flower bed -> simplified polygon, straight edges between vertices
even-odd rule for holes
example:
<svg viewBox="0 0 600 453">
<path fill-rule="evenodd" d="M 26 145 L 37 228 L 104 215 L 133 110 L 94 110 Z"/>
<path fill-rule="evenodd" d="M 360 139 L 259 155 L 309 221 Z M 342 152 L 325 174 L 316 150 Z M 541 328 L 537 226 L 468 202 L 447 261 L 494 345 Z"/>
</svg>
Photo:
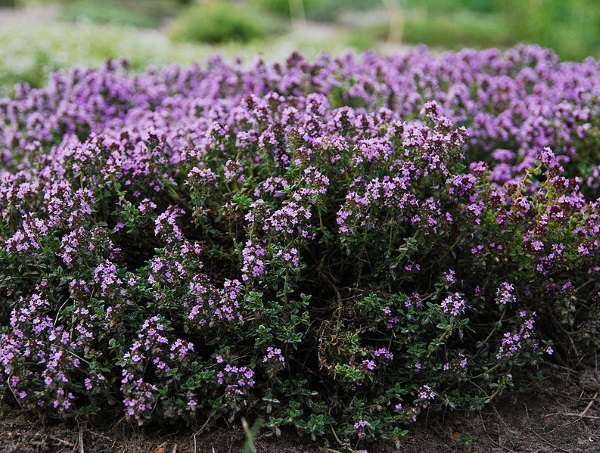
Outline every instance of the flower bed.
<svg viewBox="0 0 600 453">
<path fill-rule="evenodd" d="M 539 360 L 556 349 L 557 361 L 580 356 L 597 339 L 600 278 L 597 125 L 599 63 L 560 63 L 551 52 L 533 46 L 507 50 L 467 51 L 435 57 L 422 48 L 399 56 L 326 57 L 310 62 L 295 54 L 271 67 L 258 60 L 249 68 L 215 59 L 205 64 L 132 75 L 123 63 L 109 62 L 101 69 L 56 73 L 45 89 L 20 88 L 14 99 L 0 99 L 0 159 L 0 291 L 1 297 L 0 386 L 5 398 L 24 408 L 64 416 L 96 414 L 111 408 L 140 423 L 180 419 L 200 425 L 258 415 L 273 433 L 288 425 L 315 437 L 326 436 L 352 448 L 399 438 L 423 410 L 442 407 L 473 409 L 482 406 L 512 384 L 513 373 L 535 371 Z"/>
</svg>

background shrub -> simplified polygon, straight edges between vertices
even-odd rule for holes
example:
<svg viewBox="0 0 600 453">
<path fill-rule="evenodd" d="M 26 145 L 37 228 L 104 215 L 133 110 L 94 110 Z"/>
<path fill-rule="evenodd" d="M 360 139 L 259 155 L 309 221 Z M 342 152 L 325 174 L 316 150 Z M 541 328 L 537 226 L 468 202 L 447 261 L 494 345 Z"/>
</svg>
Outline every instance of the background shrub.
<svg viewBox="0 0 600 453">
<path fill-rule="evenodd" d="M 509 2 L 497 2 L 498 10 L 507 16 L 506 24 L 513 36 L 521 42 L 531 43 L 535 42 L 541 45 L 554 48 L 558 54 L 565 58 L 581 60 L 593 53 L 594 56 L 600 46 L 600 37 L 596 32 L 600 23 L 600 10 L 585 0 L 577 0 L 569 4 L 555 0 L 544 0 L 540 2 L 528 0 L 522 2 L 510 0 Z"/>
<path fill-rule="evenodd" d="M 201 4 L 196 4 L 184 9 L 179 15 L 171 33 L 172 37 L 177 40 L 196 42 L 217 43 L 232 41 L 243 42 L 248 42 L 254 39 L 265 37 L 269 32 L 273 31 L 266 18 L 248 7 L 233 4 L 229 2 L 211 1 Z"/>
<path fill-rule="evenodd" d="M 290 0 L 252 0 L 252 3 L 256 5 L 263 10 L 275 16 L 286 19 L 291 19 Z M 302 0 L 302 8 L 305 13 L 308 11 L 315 5 L 322 3 L 318 0 Z"/>
<path fill-rule="evenodd" d="M 161 18 L 147 14 L 118 5 L 105 4 L 101 5 L 94 3 L 74 3 L 65 7 L 62 13 L 62 17 L 67 20 L 76 21 L 87 20 L 100 23 L 111 23 L 149 28 L 158 26 L 161 22 Z"/>
</svg>

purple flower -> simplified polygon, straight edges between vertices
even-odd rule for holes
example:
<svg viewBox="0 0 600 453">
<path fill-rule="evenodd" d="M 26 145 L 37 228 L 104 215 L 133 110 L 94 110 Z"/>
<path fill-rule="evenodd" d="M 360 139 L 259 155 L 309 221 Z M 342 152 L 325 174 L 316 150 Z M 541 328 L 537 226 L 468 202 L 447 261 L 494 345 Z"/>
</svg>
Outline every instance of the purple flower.
<svg viewBox="0 0 600 453">
<path fill-rule="evenodd" d="M 514 286 L 507 282 L 503 282 L 497 290 L 496 293 L 496 303 L 499 304 L 504 305 L 515 302 L 514 290 Z"/>
<path fill-rule="evenodd" d="M 457 316 L 465 313 L 466 306 L 466 302 L 463 298 L 459 293 L 455 293 L 450 295 L 443 300 L 440 305 L 445 314 L 449 314 L 453 316 Z"/>
<path fill-rule="evenodd" d="M 272 347 L 273 346 L 268 346 L 266 352 L 267 350 L 267 354 L 263 357 L 263 362 L 271 361 L 273 359 L 281 363 L 285 363 L 285 359 L 282 353 L 281 349 Z"/>
</svg>

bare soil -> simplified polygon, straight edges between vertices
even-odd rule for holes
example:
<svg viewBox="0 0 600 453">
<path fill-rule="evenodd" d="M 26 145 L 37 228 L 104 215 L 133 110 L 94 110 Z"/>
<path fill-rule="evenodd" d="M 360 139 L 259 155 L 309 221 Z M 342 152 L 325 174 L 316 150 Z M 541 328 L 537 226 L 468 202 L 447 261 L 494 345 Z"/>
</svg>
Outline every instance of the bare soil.
<svg viewBox="0 0 600 453">
<path fill-rule="evenodd" d="M 446 413 L 430 413 L 423 417 L 400 442 L 399 446 L 377 446 L 369 448 L 369 453 L 418 453 L 441 452 L 473 453 L 480 452 L 536 452 L 540 453 L 569 452 L 600 452 L 600 384 L 589 376 L 599 376 L 595 370 L 574 371 L 558 367 L 544 369 L 545 377 L 527 392 L 514 391 L 474 414 Z M 157 427 L 144 429 L 130 424 L 121 419 L 99 426 L 79 422 L 53 423 L 9 410 L 0 420 L 0 451 L 16 453 L 225 453 L 242 451 L 247 440 L 241 425 L 195 432 L 182 426 L 178 431 L 164 431 Z M 300 436 L 292 432 L 285 432 L 278 438 L 259 433 L 255 444 L 257 453 L 285 453 L 342 452 L 333 445 L 327 448 L 305 436 Z"/>
</svg>

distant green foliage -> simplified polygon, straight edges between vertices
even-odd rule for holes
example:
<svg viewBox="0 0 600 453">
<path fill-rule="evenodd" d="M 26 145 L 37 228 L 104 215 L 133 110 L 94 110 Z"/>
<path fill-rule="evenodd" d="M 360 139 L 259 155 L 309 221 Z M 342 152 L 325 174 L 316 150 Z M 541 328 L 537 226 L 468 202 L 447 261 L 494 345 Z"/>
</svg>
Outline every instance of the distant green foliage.
<svg viewBox="0 0 600 453">
<path fill-rule="evenodd" d="M 263 10 L 278 17 L 288 19 L 291 17 L 290 4 L 290 0 L 251 0 L 251 3 Z M 324 0 L 303 0 L 302 5 L 305 11 L 309 11 L 312 7 L 324 3 Z"/>
<path fill-rule="evenodd" d="M 78 21 L 79 20 L 88 20 L 101 23 L 105 22 L 143 27 L 155 27 L 159 25 L 160 21 L 157 17 L 131 9 L 125 7 L 96 3 L 77 3 L 67 6 L 63 12 L 63 17 L 68 20 Z"/>
<path fill-rule="evenodd" d="M 361 51 L 371 49 L 377 46 L 377 38 L 375 34 L 363 31 L 358 32 L 350 34 L 347 40 L 347 44 L 352 48 Z"/>
<path fill-rule="evenodd" d="M 174 46 L 163 34 L 150 30 L 139 30 L 114 24 L 89 24 L 72 24 L 50 25 L 29 30 L 14 28 L 0 29 L 0 96 L 12 93 L 14 84 L 24 82 L 34 87 L 38 87 L 46 83 L 48 74 L 58 69 L 67 69 L 75 65 L 90 66 L 98 66 L 107 58 L 127 58 L 132 68 L 139 70 L 144 69 L 149 65 L 163 66 L 174 61 L 189 62 L 202 55 L 202 50 L 180 44 Z"/>
<path fill-rule="evenodd" d="M 220 43 L 232 41 L 246 43 L 256 39 L 265 37 L 272 31 L 272 27 L 264 17 L 248 7 L 236 5 L 226 2 L 211 1 L 205 4 L 196 4 L 182 11 L 178 18 L 171 35 L 175 40 L 182 41 L 210 43 Z"/>
<path fill-rule="evenodd" d="M 322 21 L 334 20 L 338 17 L 340 13 L 346 10 L 351 10 L 358 11 L 378 8 L 382 8 L 385 6 L 383 0 L 322 0 L 314 3 L 311 7 L 307 9 L 307 16 L 311 19 Z M 402 2 L 398 2 L 399 5 Z"/>
<path fill-rule="evenodd" d="M 580 60 L 590 55 L 597 56 L 600 48 L 600 9 L 597 2 L 592 2 L 588 0 L 575 0 L 568 2 L 557 0 L 507 0 L 497 2 L 498 11 L 505 15 L 508 28 L 516 40 L 529 43 L 537 43 L 554 49 L 558 55 L 565 59 Z"/>
<path fill-rule="evenodd" d="M 574 0 L 570 1 L 558 0 L 433 0 L 425 2 L 418 0 L 404 0 L 407 8 L 406 39 L 410 42 L 421 42 L 431 45 L 447 48 L 458 48 L 462 46 L 481 47 L 491 46 L 506 47 L 520 42 L 536 43 L 553 49 L 562 59 L 581 60 L 589 56 L 598 57 L 600 46 L 600 8 L 595 0 Z M 476 15 L 472 13 L 486 13 L 481 15 Z"/>
<path fill-rule="evenodd" d="M 80 23 L 50 23 L 33 28 L 13 27 L 0 28 L 0 97 L 14 93 L 15 84 L 25 82 L 33 87 L 40 87 L 47 82 L 48 74 L 58 69 L 67 70 L 75 65 L 96 67 L 102 64 L 106 58 L 126 58 L 131 68 L 137 71 L 145 69 L 149 66 L 161 67 L 175 63 L 188 63 L 205 59 L 217 51 L 229 59 L 242 55 L 248 59 L 260 52 L 268 60 L 285 57 L 293 50 L 298 50 L 313 58 L 320 52 L 326 51 L 332 54 L 341 54 L 348 46 L 343 36 L 315 46 L 313 41 L 302 36 L 283 36 L 276 41 L 262 40 L 243 44 L 238 42 L 224 43 L 216 45 L 172 42 L 164 34 L 157 31 L 135 28 L 116 24 Z"/>
<path fill-rule="evenodd" d="M 430 11 L 443 11 L 450 12 L 460 10 L 469 10 L 483 12 L 494 12 L 496 0 L 429 0 L 425 2 L 421 0 L 404 0 L 404 3 L 411 8 L 426 8 Z"/>
<path fill-rule="evenodd" d="M 462 47 L 484 48 L 489 47 L 506 47 L 514 42 L 509 30 L 497 16 L 477 15 L 466 11 L 449 16 L 432 16 L 422 15 L 408 16 L 405 21 L 403 39 L 408 43 L 422 43 L 434 47 L 442 47 L 446 49 L 458 49 Z"/>
</svg>

